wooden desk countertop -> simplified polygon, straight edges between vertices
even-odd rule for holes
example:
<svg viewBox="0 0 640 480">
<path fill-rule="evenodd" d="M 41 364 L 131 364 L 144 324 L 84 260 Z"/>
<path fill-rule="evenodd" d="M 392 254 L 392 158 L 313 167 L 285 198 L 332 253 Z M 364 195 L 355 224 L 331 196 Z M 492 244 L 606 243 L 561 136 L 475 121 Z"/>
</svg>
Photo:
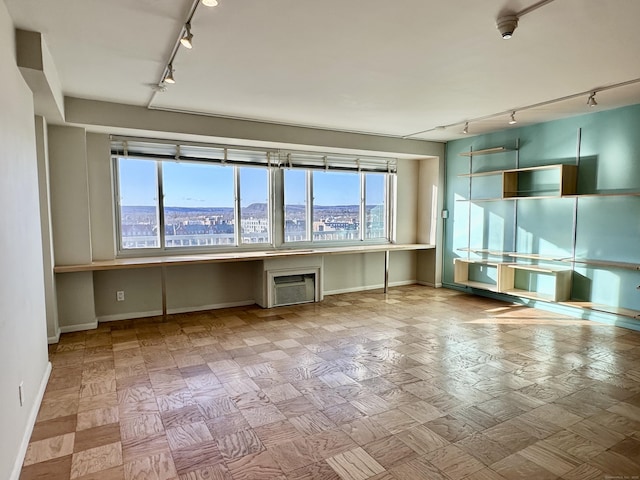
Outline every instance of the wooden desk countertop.
<svg viewBox="0 0 640 480">
<path fill-rule="evenodd" d="M 279 249 L 256 251 L 246 251 L 160 256 L 138 257 L 124 257 L 111 260 L 95 261 L 87 264 L 65 265 L 58 265 L 54 267 L 54 273 L 64 273 L 156 267 L 199 264 L 262 260 L 269 258 L 279 258 L 296 256 L 329 255 L 399 251 L 423 250 L 436 248 L 431 244 L 380 244 L 375 245 L 324 247 Z"/>
</svg>

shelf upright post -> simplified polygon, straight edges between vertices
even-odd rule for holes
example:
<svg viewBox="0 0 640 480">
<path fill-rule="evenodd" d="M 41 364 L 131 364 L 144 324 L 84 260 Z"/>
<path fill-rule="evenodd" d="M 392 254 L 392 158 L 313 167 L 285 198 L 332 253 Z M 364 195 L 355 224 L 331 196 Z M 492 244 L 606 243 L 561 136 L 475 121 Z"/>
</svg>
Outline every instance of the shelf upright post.
<svg viewBox="0 0 640 480">
<path fill-rule="evenodd" d="M 517 252 L 517 211 L 518 199 L 513 200 L 513 227 L 512 252 Z M 516 163 L 515 168 L 519 170 L 519 158 L 520 152 L 519 148 L 520 146 L 519 137 L 516 140 Z"/>
<path fill-rule="evenodd" d="M 470 242 L 471 236 L 471 214 L 472 204 L 471 200 L 472 190 L 472 178 L 471 174 L 473 173 L 473 148 L 471 145 L 470 149 L 469 162 L 469 172 L 468 197 L 468 221 L 467 244 L 467 260 L 470 260 L 471 246 Z"/>
<path fill-rule="evenodd" d="M 577 239 L 577 232 L 578 198 L 578 194 L 574 198 L 573 222 L 572 229 L 572 268 L 575 268 L 576 251 Z M 577 130 L 576 162 L 575 163 L 579 170 L 581 152 L 581 130 L 580 126 Z"/>
</svg>

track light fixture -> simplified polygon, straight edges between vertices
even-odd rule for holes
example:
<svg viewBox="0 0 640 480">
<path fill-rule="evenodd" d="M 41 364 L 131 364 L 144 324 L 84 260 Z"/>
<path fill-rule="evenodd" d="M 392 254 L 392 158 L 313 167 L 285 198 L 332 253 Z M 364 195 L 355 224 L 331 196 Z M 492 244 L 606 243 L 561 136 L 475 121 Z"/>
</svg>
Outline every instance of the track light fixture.
<svg viewBox="0 0 640 480">
<path fill-rule="evenodd" d="M 496 26 L 504 40 L 512 38 L 514 30 L 517 28 L 518 22 L 518 16 L 514 15 L 506 15 L 498 18 L 496 22 Z"/>
<path fill-rule="evenodd" d="M 213 7 L 218 5 L 218 1 L 216 0 L 202 0 L 202 4 L 209 7 Z"/>
<path fill-rule="evenodd" d="M 517 120 L 515 118 L 515 111 L 513 111 L 510 116 L 509 125 L 512 125 L 517 123 Z"/>
<path fill-rule="evenodd" d="M 176 83 L 173 75 L 174 71 L 172 64 L 169 64 L 167 68 L 167 72 L 164 78 L 164 83 L 172 84 Z"/>
<path fill-rule="evenodd" d="M 465 122 L 464 128 L 462 133 L 464 134 L 468 134 L 469 130 L 468 131 L 469 122 Z"/>
<path fill-rule="evenodd" d="M 192 49 L 193 45 L 192 43 L 193 35 L 191 32 L 191 26 L 190 22 L 189 22 L 185 24 L 185 30 L 184 34 L 180 40 L 180 43 L 185 47 L 189 49 Z"/>
<path fill-rule="evenodd" d="M 595 91 L 591 93 L 588 99 L 587 104 L 590 107 L 594 107 L 598 105 L 598 104 L 595 99 L 596 92 Z"/>
</svg>

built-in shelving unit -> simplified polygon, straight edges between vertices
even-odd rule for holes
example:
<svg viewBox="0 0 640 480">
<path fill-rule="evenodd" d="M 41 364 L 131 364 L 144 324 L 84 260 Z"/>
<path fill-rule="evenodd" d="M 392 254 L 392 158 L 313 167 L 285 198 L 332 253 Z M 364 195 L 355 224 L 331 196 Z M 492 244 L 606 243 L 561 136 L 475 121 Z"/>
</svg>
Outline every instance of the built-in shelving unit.
<svg viewBox="0 0 640 480">
<path fill-rule="evenodd" d="M 456 175 L 469 180 L 468 198 L 455 200 L 459 202 L 489 202 L 514 201 L 514 230 L 513 251 L 506 251 L 489 248 L 471 246 L 471 215 L 469 219 L 469 234 L 467 246 L 456 250 L 466 253 L 466 258 L 455 258 L 454 263 L 454 282 L 469 287 L 531 299 L 557 303 L 563 305 L 640 319 L 640 311 L 611 305 L 572 299 L 572 279 L 576 265 L 593 266 L 597 268 L 640 271 L 640 264 L 576 257 L 576 224 L 579 199 L 585 197 L 639 197 L 640 193 L 630 191 L 595 193 L 577 193 L 578 179 L 579 150 L 576 164 L 561 163 L 531 167 L 519 168 L 519 156 L 515 158 L 515 168 L 473 172 L 473 157 L 513 151 L 518 152 L 518 143 L 515 148 L 495 147 L 460 153 L 463 157 L 469 157 L 469 172 Z M 538 200 L 543 199 L 574 199 L 573 255 L 549 255 L 516 251 L 517 204 L 519 200 Z M 472 198 L 472 183 L 476 178 L 494 176 L 501 184 L 500 197 L 488 198 Z M 539 279 L 548 291 L 542 292 L 536 291 Z M 494 276 L 487 275 L 483 268 L 495 270 Z M 480 266 L 480 273 L 470 273 Z"/>
</svg>

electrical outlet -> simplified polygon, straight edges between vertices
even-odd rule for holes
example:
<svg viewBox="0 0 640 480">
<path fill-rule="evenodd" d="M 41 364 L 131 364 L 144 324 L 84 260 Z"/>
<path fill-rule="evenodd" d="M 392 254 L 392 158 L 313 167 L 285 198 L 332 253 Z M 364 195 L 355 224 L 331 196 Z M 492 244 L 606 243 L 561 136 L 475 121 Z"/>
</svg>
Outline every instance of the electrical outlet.
<svg viewBox="0 0 640 480">
<path fill-rule="evenodd" d="M 125 300 L 125 292 L 123 291 L 117 291 L 117 301 L 120 302 Z"/>
<path fill-rule="evenodd" d="M 20 406 L 23 406 L 24 404 L 24 391 L 23 393 L 24 388 L 23 381 L 21 381 L 18 387 L 19 398 Z"/>
</svg>

